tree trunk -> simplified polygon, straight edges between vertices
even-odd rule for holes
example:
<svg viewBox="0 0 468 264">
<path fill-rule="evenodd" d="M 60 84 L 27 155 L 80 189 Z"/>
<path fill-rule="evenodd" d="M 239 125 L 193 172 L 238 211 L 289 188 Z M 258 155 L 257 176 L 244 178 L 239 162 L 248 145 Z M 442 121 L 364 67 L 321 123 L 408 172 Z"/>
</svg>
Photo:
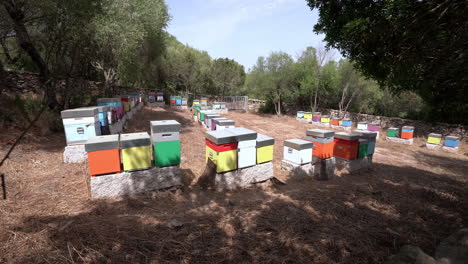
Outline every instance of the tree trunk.
<svg viewBox="0 0 468 264">
<path fill-rule="evenodd" d="M 4 0 L 3 4 L 6 10 L 13 22 L 13 27 L 15 31 L 16 35 L 16 39 L 18 44 L 29 56 L 38 68 L 40 73 L 40 80 L 44 87 L 47 100 L 49 108 L 55 108 L 58 104 L 56 97 L 55 90 L 55 86 L 49 82 L 50 77 L 50 73 L 46 63 L 45 62 L 32 42 L 25 26 L 24 21 L 24 17 L 25 17 L 23 9 L 21 5 L 15 1 L 11 0 Z"/>
</svg>

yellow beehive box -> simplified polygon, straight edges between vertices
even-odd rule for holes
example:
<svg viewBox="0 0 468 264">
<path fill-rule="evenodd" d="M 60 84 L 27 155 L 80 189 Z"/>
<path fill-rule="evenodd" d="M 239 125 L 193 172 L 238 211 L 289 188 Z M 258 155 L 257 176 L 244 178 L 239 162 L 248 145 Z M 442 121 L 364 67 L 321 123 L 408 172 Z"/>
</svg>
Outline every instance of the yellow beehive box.
<svg viewBox="0 0 468 264">
<path fill-rule="evenodd" d="M 206 160 L 207 162 L 209 158 L 215 165 L 216 163 L 216 172 L 218 173 L 230 171 L 238 169 L 237 168 L 237 149 L 233 150 L 225 151 L 221 152 L 217 152 L 209 147 L 207 145 L 206 147 Z"/>
<path fill-rule="evenodd" d="M 273 160 L 274 146 L 274 138 L 258 133 L 257 136 L 256 142 L 257 160 L 257 164 L 266 163 L 266 162 L 270 162 Z"/>
<path fill-rule="evenodd" d="M 121 151 L 123 167 L 124 171 L 128 171 L 144 169 L 151 168 L 152 166 L 151 157 L 152 159 L 151 150 L 151 141 L 150 136 L 146 133 L 131 133 L 129 134 L 122 134 L 120 139 L 121 145 Z"/>
<path fill-rule="evenodd" d="M 304 119 L 310 119 L 311 121 L 312 117 L 312 113 L 310 112 L 305 112 L 304 115 Z"/>
<path fill-rule="evenodd" d="M 328 116 L 322 116 L 321 119 L 321 123 L 330 123 L 330 117 Z"/>
<path fill-rule="evenodd" d="M 432 144 L 439 145 L 441 143 L 441 139 L 442 135 L 440 134 L 430 133 L 432 134 L 429 134 L 427 141 L 427 143 Z"/>
</svg>

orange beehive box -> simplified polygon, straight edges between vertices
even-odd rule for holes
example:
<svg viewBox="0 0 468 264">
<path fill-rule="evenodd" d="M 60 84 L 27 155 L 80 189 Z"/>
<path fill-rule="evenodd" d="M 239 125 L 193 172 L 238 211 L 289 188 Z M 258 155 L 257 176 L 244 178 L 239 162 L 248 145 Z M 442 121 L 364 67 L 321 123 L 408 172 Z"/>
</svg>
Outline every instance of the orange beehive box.
<svg viewBox="0 0 468 264">
<path fill-rule="evenodd" d="M 335 157 L 337 157 L 349 160 L 356 159 L 358 155 L 359 145 L 359 135 L 347 133 L 336 133 L 335 135 L 334 144 L 335 142 L 334 147 L 333 153 Z"/>
<path fill-rule="evenodd" d="M 331 124 L 334 125 L 338 126 L 339 124 L 340 119 L 332 119 Z"/>
<path fill-rule="evenodd" d="M 93 176 L 105 174 L 116 173 L 121 173 L 121 166 L 119 146 L 119 140 L 118 135 L 107 135 L 105 136 L 101 136 L 93 137 L 88 140 L 85 145 L 85 149 L 88 154 L 88 165 L 90 173 Z"/>
<path fill-rule="evenodd" d="M 403 126 L 401 136 L 402 139 L 412 139 L 414 135 L 414 127 L 410 126 Z"/>
<path fill-rule="evenodd" d="M 312 152 L 313 156 L 315 156 L 321 159 L 325 159 L 333 157 L 334 143 L 334 138 L 333 138 L 335 133 L 332 131 L 320 129 L 308 129 L 306 132 L 306 140 L 313 142 L 314 148 Z"/>
</svg>

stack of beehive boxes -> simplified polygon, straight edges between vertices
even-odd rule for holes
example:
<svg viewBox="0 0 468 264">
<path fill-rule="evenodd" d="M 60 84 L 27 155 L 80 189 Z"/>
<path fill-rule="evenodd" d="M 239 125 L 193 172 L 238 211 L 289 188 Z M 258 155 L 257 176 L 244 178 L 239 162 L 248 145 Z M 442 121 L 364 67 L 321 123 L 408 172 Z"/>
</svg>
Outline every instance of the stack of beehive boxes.
<svg viewBox="0 0 468 264">
<path fill-rule="evenodd" d="M 162 120 L 158 121 L 150 121 L 151 131 L 151 136 L 153 145 L 154 161 L 154 166 L 159 167 L 172 166 L 179 165 L 181 160 L 181 154 L 180 131 L 181 127 L 180 123 L 174 120 Z"/>
<path fill-rule="evenodd" d="M 400 134 L 400 130 L 397 128 L 392 127 L 387 130 L 387 135 L 386 140 L 391 142 L 410 145 L 413 144 L 414 134 L 414 127 L 412 126 L 403 126 Z"/>
<path fill-rule="evenodd" d="M 255 166 L 258 164 L 264 164 L 273 160 L 273 151 L 274 139 L 263 135 L 259 136 L 257 132 L 244 128 L 230 128 L 222 130 L 212 131 L 206 133 L 206 161 L 216 168 L 216 173 L 223 173 Z"/>
<path fill-rule="evenodd" d="M 203 124 L 206 129 L 211 130 L 213 129 L 211 129 L 213 125 L 212 119 L 213 120 L 215 118 L 220 118 L 220 115 L 218 114 L 213 113 L 209 113 L 205 115 L 204 122 Z"/>
<path fill-rule="evenodd" d="M 314 145 L 314 149 L 312 155 L 320 159 L 325 159 L 333 157 L 334 140 L 334 136 L 335 132 L 327 130 L 319 129 L 308 129 L 306 132 L 306 140 L 312 142 Z"/>
<path fill-rule="evenodd" d="M 321 122 L 321 118 L 322 116 L 321 112 L 313 112 L 312 115 L 311 121 L 313 125 L 320 126 Z"/>
<path fill-rule="evenodd" d="M 235 126 L 235 121 L 227 119 L 215 119 L 213 123 L 212 121 L 212 130 L 217 130 L 215 131 L 222 130 L 230 128 L 234 128 Z"/>
<path fill-rule="evenodd" d="M 460 137 L 454 136 L 446 136 L 445 139 L 443 149 L 444 150 L 451 152 L 454 152 L 458 151 L 459 148 L 458 147 L 460 141 Z"/>
<path fill-rule="evenodd" d="M 121 134 L 120 139 L 120 145 L 122 161 L 124 171 L 132 171 L 137 170 L 148 169 L 152 167 L 151 160 L 151 140 L 149 134 L 145 132 L 143 133 L 135 133 Z"/>
<path fill-rule="evenodd" d="M 99 111 L 97 107 L 87 107 L 85 108 L 81 108 L 65 110 L 61 112 L 61 116 L 63 121 L 67 145 L 71 145 L 82 144 L 92 137 L 101 135 L 101 131 L 99 119 Z"/>
<path fill-rule="evenodd" d="M 283 148 L 283 167 L 284 163 L 288 163 L 293 166 L 302 166 L 311 164 L 312 160 L 312 155 L 313 143 L 305 140 L 299 139 L 290 139 L 284 141 Z"/>
<path fill-rule="evenodd" d="M 321 118 L 320 125 L 318 126 L 325 127 L 330 127 L 330 117 L 328 115 L 325 115 L 321 116 Z"/>
</svg>

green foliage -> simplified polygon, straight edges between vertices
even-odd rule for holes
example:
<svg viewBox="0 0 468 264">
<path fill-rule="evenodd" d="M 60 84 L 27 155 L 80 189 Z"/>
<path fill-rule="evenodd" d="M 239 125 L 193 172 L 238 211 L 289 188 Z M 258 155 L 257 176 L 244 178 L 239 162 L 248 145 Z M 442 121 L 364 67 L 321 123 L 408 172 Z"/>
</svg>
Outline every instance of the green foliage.
<svg viewBox="0 0 468 264">
<path fill-rule="evenodd" d="M 355 62 L 357 67 L 367 76 L 376 80 L 383 86 L 387 87 L 393 92 L 412 91 L 418 94 L 430 107 L 430 115 L 432 120 L 467 123 L 468 105 L 465 100 L 468 96 L 466 68 L 466 59 L 468 36 L 466 20 L 467 8 L 466 1 L 459 0 L 449 1 L 340 1 L 308 0 L 309 6 L 319 11 L 319 20 L 314 28 L 315 32 L 325 34 L 325 40 L 329 46 L 336 48 L 341 51 L 343 55 Z"/>
</svg>

